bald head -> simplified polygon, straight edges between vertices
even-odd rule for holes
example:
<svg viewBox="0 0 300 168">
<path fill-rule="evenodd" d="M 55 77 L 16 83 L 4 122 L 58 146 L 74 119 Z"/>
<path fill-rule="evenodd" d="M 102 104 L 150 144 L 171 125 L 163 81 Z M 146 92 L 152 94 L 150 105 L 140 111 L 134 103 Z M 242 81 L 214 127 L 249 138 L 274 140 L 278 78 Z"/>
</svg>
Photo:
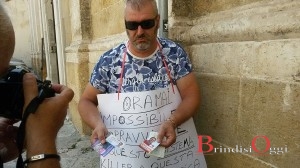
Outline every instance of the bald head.
<svg viewBox="0 0 300 168">
<path fill-rule="evenodd" d="M 9 62 L 13 54 L 15 45 L 15 39 L 14 30 L 11 21 L 6 12 L 1 2 L 0 3 L 0 75 L 1 75 L 6 71 L 9 66 Z"/>
<path fill-rule="evenodd" d="M 126 12 L 126 8 L 130 7 L 131 8 L 135 10 L 139 11 L 146 6 L 150 4 L 152 5 L 153 9 L 153 13 L 157 15 L 158 14 L 158 10 L 157 5 L 155 0 L 126 0 L 125 3 L 126 4 L 125 9 L 125 14 Z"/>
</svg>

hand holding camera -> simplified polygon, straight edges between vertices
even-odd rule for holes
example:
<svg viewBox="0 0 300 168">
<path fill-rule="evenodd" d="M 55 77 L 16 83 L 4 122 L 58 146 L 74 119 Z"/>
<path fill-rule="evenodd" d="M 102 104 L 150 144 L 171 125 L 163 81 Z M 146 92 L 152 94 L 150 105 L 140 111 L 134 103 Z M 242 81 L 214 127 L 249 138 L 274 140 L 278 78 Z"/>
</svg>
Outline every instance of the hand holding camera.
<svg viewBox="0 0 300 168">
<path fill-rule="evenodd" d="M 43 100 L 35 110 L 33 114 L 28 116 L 26 124 L 26 138 L 24 146 L 24 149 L 27 149 L 27 155 L 33 155 L 46 152 L 51 153 L 56 153 L 56 150 L 54 142 L 57 134 L 64 122 L 65 117 L 67 113 L 68 104 L 72 99 L 74 95 L 73 91 L 67 87 L 59 84 L 53 84 L 49 81 L 42 82 L 36 78 L 36 76 L 25 69 L 20 69 L 16 68 L 11 70 L 3 77 L 0 80 L 1 101 L 0 106 L 0 119 L 4 119 L 8 121 L 13 121 L 22 120 L 23 116 L 23 108 L 26 108 L 34 98 L 38 97 Z M 3 161 L 11 160 L 8 158 L 3 158 L 3 156 L 10 156 L 14 158 L 18 152 L 16 144 L 13 144 L 14 140 L 10 140 L 9 143 L 4 142 L 8 151 L 13 154 L 1 154 Z M 5 137 L 9 134 L 5 133 Z"/>
<path fill-rule="evenodd" d="M 7 74 L 4 77 L 0 79 L 0 83 L 1 101 L 2 101 L 0 107 L 0 116 L 11 119 L 15 119 L 20 120 L 22 119 L 22 114 L 24 103 L 23 81 L 23 75 L 30 72 L 27 69 L 23 68 L 16 68 L 9 70 Z M 47 80 L 43 82 L 37 79 L 36 79 L 38 86 L 39 93 L 38 96 L 42 101 L 45 98 L 51 97 L 55 96 L 55 92 L 51 87 L 51 82 Z"/>
</svg>

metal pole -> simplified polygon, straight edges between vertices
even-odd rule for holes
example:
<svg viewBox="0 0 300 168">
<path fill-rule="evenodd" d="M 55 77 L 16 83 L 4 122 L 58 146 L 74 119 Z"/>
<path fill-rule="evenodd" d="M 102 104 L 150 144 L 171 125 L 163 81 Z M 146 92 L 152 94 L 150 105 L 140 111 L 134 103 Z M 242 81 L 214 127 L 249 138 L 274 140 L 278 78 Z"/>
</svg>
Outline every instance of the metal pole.
<svg viewBox="0 0 300 168">
<path fill-rule="evenodd" d="M 165 38 L 169 37 L 168 36 L 168 0 L 157 0 L 158 4 L 159 11 L 160 15 L 160 21 L 159 36 Z"/>
</svg>

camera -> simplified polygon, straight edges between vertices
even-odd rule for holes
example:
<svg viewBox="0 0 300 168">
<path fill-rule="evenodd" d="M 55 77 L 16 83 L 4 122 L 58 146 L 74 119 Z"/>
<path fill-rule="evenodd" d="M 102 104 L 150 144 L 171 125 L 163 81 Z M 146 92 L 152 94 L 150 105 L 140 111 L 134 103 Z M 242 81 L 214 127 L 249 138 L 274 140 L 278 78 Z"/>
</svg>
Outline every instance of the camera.
<svg viewBox="0 0 300 168">
<path fill-rule="evenodd" d="M 0 116 L 11 119 L 15 119 L 20 120 L 22 119 L 22 115 L 24 103 L 23 81 L 23 77 L 25 73 L 31 72 L 28 68 L 24 67 L 11 67 L 8 72 L 5 76 L 1 77 L 0 82 Z M 51 81 L 48 80 L 42 81 L 38 79 L 37 78 L 37 82 L 39 94 L 38 97 L 43 98 L 51 97 L 55 96 L 55 92 L 51 87 Z"/>
</svg>

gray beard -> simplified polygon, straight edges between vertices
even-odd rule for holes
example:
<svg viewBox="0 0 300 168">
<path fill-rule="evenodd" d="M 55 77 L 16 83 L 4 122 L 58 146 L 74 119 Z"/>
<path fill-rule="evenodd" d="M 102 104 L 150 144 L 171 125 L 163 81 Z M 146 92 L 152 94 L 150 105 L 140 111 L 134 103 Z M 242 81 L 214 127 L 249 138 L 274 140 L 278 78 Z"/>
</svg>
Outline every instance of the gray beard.
<svg viewBox="0 0 300 168">
<path fill-rule="evenodd" d="M 140 44 L 136 44 L 135 47 L 139 50 L 145 51 L 146 50 L 150 48 L 150 44 L 148 43 L 142 43 Z"/>
</svg>

